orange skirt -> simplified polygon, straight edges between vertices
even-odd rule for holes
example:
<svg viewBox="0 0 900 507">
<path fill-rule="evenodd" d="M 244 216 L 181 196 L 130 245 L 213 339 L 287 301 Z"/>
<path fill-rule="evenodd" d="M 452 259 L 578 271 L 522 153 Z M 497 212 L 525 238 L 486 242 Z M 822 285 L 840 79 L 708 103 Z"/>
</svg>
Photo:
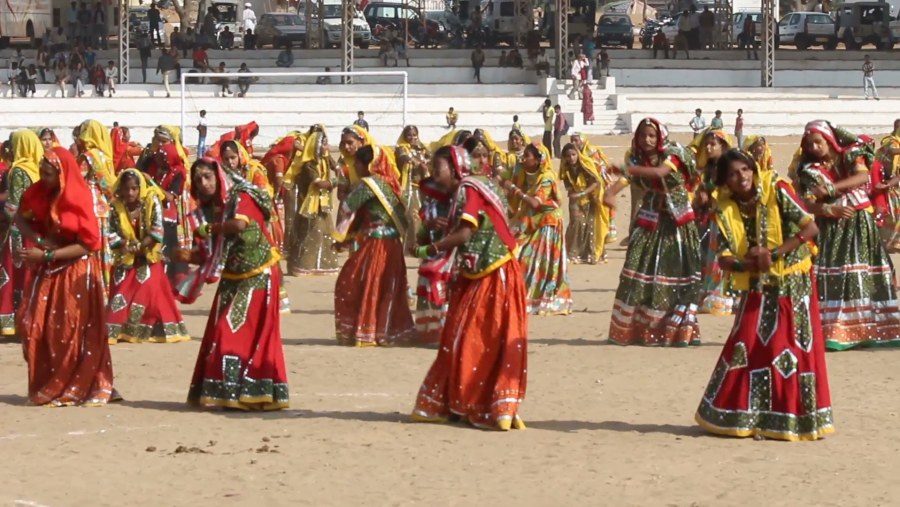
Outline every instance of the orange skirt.
<svg viewBox="0 0 900 507">
<path fill-rule="evenodd" d="M 416 338 L 416 330 L 407 299 L 407 278 L 403 247 L 399 238 L 367 238 L 356 252 L 352 253 L 342 268 L 337 279 L 334 293 L 336 332 L 339 343 L 352 346 L 393 345 L 410 342 Z"/>
<path fill-rule="evenodd" d="M 104 322 L 106 310 L 103 275 L 99 254 L 95 253 L 79 259 L 40 266 L 35 273 L 35 280 L 26 290 L 24 303 L 19 313 L 19 329 L 23 339 L 23 348 L 29 372 L 29 398 L 33 404 L 59 406 L 88 404 L 97 405 L 120 399 L 113 387 L 113 371 Z"/>
<path fill-rule="evenodd" d="M 527 317 L 524 278 L 518 261 L 512 260 L 485 277 L 475 280 L 460 277 L 451 284 L 449 309 L 442 333 L 438 354 L 420 389 L 412 417 L 414 421 L 431 422 L 446 422 L 452 414 L 462 417 L 475 426 L 492 429 L 524 428 L 524 424 L 518 414 L 519 406 L 525 397 L 527 362 Z"/>
</svg>

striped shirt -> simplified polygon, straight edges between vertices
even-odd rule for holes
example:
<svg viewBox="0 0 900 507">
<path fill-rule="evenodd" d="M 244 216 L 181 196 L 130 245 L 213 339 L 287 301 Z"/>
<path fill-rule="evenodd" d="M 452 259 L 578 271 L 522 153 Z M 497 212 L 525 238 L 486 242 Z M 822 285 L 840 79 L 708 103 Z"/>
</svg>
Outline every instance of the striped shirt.
<svg viewBox="0 0 900 507">
<path fill-rule="evenodd" d="M 865 62 L 862 68 L 864 75 L 864 77 L 873 77 L 874 71 L 874 64 L 871 62 Z"/>
</svg>

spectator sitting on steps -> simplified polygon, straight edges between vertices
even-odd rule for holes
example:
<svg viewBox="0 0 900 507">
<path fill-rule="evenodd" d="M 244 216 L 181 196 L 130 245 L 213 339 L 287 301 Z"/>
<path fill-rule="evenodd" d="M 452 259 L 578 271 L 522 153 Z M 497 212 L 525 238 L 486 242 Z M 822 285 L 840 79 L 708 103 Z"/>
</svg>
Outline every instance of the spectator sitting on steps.
<svg viewBox="0 0 900 507">
<path fill-rule="evenodd" d="M 550 74 L 550 64 L 548 59 L 544 48 L 541 48 L 538 55 L 536 60 L 535 67 L 538 76 L 542 76 L 542 73 L 546 73 L 549 78 Z"/>
<path fill-rule="evenodd" d="M 280 68 L 287 68 L 291 67 L 294 63 L 294 57 L 292 53 L 292 47 L 289 42 L 286 47 L 278 54 L 276 61 L 276 66 Z"/>
<path fill-rule="evenodd" d="M 250 84 L 257 81 L 259 79 L 255 77 L 238 77 L 238 84 L 240 91 L 238 95 L 240 97 L 245 97 L 249 89 Z M 248 67 L 246 63 L 241 63 L 238 73 L 250 73 L 251 71 Z"/>
<path fill-rule="evenodd" d="M 254 33 L 252 29 L 247 29 L 243 37 L 243 46 L 245 50 L 252 50 L 256 49 L 257 41 L 257 37 Z"/>
<path fill-rule="evenodd" d="M 518 48 L 513 48 L 509 54 L 507 58 L 507 66 L 515 68 L 524 68 L 524 62 Z"/>
<path fill-rule="evenodd" d="M 230 31 L 230 27 L 225 26 L 223 31 L 219 35 L 219 45 L 221 49 L 226 49 L 231 50 L 234 46 L 234 33 Z"/>
<path fill-rule="evenodd" d="M 379 40 L 379 52 L 378 56 L 382 61 L 383 67 L 392 66 L 396 67 L 398 64 L 397 55 L 392 40 L 392 28 L 389 28 L 384 32 Z M 394 64 L 389 66 L 388 62 L 389 60 L 393 60 Z"/>
</svg>

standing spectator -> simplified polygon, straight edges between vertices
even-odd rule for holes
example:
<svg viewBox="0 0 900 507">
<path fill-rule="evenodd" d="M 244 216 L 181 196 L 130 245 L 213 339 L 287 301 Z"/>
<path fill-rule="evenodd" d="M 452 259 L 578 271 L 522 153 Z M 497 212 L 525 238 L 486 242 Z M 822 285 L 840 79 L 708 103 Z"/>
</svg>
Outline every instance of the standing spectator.
<svg viewBox="0 0 900 507">
<path fill-rule="evenodd" d="M 398 31 L 394 33 L 392 41 L 393 48 L 398 62 L 398 64 L 400 59 L 405 60 L 407 68 L 410 66 L 409 58 L 407 50 L 407 35 Z"/>
<path fill-rule="evenodd" d="M 67 11 L 67 32 L 68 39 L 71 44 L 75 43 L 78 36 L 78 10 L 76 2 L 71 2 L 70 7 Z M 60 27 L 58 32 L 62 33 L 62 27 Z"/>
<path fill-rule="evenodd" d="M 554 123 L 554 109 L 550 99 L 546 99 L 542 108 L 542 115 L 544 122 L 544 128 L 542 142 L 547 150 L 552 150 L 552 134 Z"/>
<path fill-rule="evenodd" d="M 163 50 L 158 58 L 157 67 L 157 74 L 161 74 L 166 95 L 167 98 L 171 97 L 170 86 L 170 79 L 172 72 L 176 70 L 177 64 L 177 52 L 174 47 L 169 50 Z"/>
<path fill-rule="evenodd" d="M 207 111 L 204 109 L 199 112 L 198 124 L 196 127 L 198 134 L 197 157 L 202 159 L 205 155 L 207 150 L 206 147 L 206 140 L 208 127 L 206 117 Z"/>
<path fill-rule="evenodd" d="M 513 123 L 511 129 L 512 130 L 520 131 L 521 133 L 522 128 L 519 122 L 519 118 L 518 115 L 513 115 Z"/>
<path fill-rule="evenodd" d="M 579 54 L 578 58 L 581 63 L 581 84 L 590 83 L 592 78 L 591 69 L 591 62 L 583 52 Z M 579 91 L 582 89 L 580 87 Z"/>
<path fill-rule="evenodd" d="M 16 90 L 18 82 L 19 70 L 17 62 L 13 61 L 10 66 L 6 73 L 5 77 L 4 82 L 10 89 L 10 98 L 14 98 L 16 95 Z"/>
<path fill-rule="evenodd" d="M 501 50 L 501 56 L 500 54 L 498 65 L 502 68 L 507 66 L 507 54 L 506 50 Z"/>
<path fill-rule="evenodd" d="M 109 90 L 109 95 L 110 99 L 116 92 L 115 84 L 118 79 L 118 69 L 115 65 L 114 61 L 110 60 L 106 69 L 105 70 L 105 74 L 106 80 Z"/>
<path fill-rule="evenodd" d="M 594 59 L 594 52 L 596 48 L 596 45 L 592 37 L 585 35 L 582 40 L 582 49 L 589 62 Z"/>
<path fill-rule="evenodd" d="M 600 77 L 609 77 L 610 67 L 611 60 L 609 55 L 605 48 L 601 48 L 599 55 L 600 72 L 599 73 Z"/>
<path fill-rule="evenodd" d="M 252 29 L 247 29 L 244 34 L 243 39 L 243 48 L 246 50 L 252 50 L 256 49 L 257 45 L 257 37 L 254 33 Z"/>
<path fill-rule="evenodd" d="M 38 50 L 36 58 L 36 65 L 41 78 L 42 83 L 47 83 L 46 73 L 50 68 L 50 59 L 47 44 L 45 41 Z"/>
<path fill-rule="evenodd" d="M 874 74 L 875 68 L 873 63 L 871 60 L 869 55 L 865 55 L 862 69 L 864 77 L 864 92 L 866 101 L 870 98 L 870 88 L 871 90 L 871 95 L 874 96 L 875 100 L 880 100 L 874 79 Z"/>
<path fill-rule="evenodd" d="M 278 54 L 276 61 L 276 66 L 282 68 L 289 68 L 293 65 L 294 61 L 294 57 L 292 53 L 292 47 L 289 42 L 286 47 Z"/>
<path fill-rule="evenodd" d="M 684 50 L 687 59 L 690 59 L 690 54 L 691 22 L 689 11 L 684 10 L 679 18 L 677 25 L 678 29 L 678 34 L 675 39 L 674 44 L 674 48 L 673 59 L 677 59 L 679 47 Z"/>
<path fill-rule="evenodd" d="M 550 74 L 550 64 L 545 51 L 542 47 L 538 54 L 535 64 L 535 68 L 539 77 L 542 73 L 546 73 L 549 78 Z M 519 61 L 521 61 L 521 57 L 519 57 Z"/>
<path fill-rule="evenodd" d="M 708 5 L 705 5 L 703 12 L 699 15 L 700 29 L 700 49 L 713 49 L 714 45 L 713 36 L 715 28 L 715 14 L 710 10 Z"/>
<path fill-rule="evenodd" d="M 582 68 L 582 62 L 579 57 L 573 60 L 572 65 L 570 71 L 570 76 L 573 81 L 573 86 L 568 96 L 572 100 L 576 94 L 580 95 L 581 89 L 581 80 L 582 76 L 581 72 Z M 547 149 L 550 149 L 549 145 Z"/>
<path fill-rule="evenodd" d="M 78 13 L 78 43 L 84 45 L 88 45 L 92 36 L 94 26 L 93 21 L 93 14 L 87 7 L 86 3 L 82 2 Z"/>
<path fill-rule="evenodd" d="M 254 31 L 256 30 L 257 18 L 255 13 L 252 8 L 252 4 L 248 2 L 244 4 L 243 18 L 242 25 L 243 31 L 249 30 Z"/>
<path fill-rule="evenodd" d="M 746 48 L 747 54 L 747 59 L 751 60 L 751 49 L 755 58 L 753 59 L 759 60 L 756 44 L 756 26 L 751 16 L 746 16 L 743 25 L 742 31 L 739 38 L 739 42 L 742 48 Z"/>
<path fill-rule="evenodd" d="M 552 156 L 559 157 L 561 154 L 561 140 L 564 135 L 567 135 L 569 129 L 569 125 L 565 116 L 561 112 L 561 108 L 558 104 L 553 107 L 555 116 L 553 131 L 552 152 Z"/>
<path fill-rule="evenodd" d="M 194 30 L 192 27 L 188 27 L 186 32 L 181 36 L 182 43 L 182 47 L 180 48 L 182 53 L 182 58 L 187 58 L 188 51 L 194 49 L 196 45 L 196 35 Z"/>
<path fill-rule="evenodd" d="M 55 32 L 52 32 L 49 38 L 49 51 L 55 54 L 59 54 L 67 50 L 74 43 L 67 43 L 64 33 L 63 27 L 58 27 Z"/>
<path fill-rule="evenodd" d="M 594 120 L 594 108 L 592 92 L 589 86 L 586 83 L 583 85 L 581 110 L 583 114 L 583 124 L 593 124 Z"/>
<path fill-rule="evenodd" d="M 177 26 L 173 28 L 173 31 L 169 38 L 169 42 L 171 47 L 181 51 L 184 46 L 184 33 L 181 32 L 180 27 Z"/>
<path fill-rule="evenodd" d="M 353 124 L 361 127 L 368 132 L 369 130 L 369 126 L 368 122 L 364 118 L 366 114 L 362 111 L 358 111 L 357 120 L 353 122 Z"/>
<path fill-rule="evenodd" d="M 55 67 L 55 82 L 61 94 L 62 98 L 66 98 L 66 86 L 69 80 L 69 71 L 67 66 L 64 60 L 58 60 Z"/>
<path fill-rule="evenodd" d="M 734 134 L 737 142 L 736 147 L 740 149 L 744 149 L 743 142 L 744 138 L 743 127 L 744 125 L 743 110 L 738 108 L 737 112 L 737 116 L 735 122 Z"/>
<path fill-rule="evenodd" d="M 84 85 L 87 80 L 88 82 L 88 74 L 86 69 L 81 61 L 77 61 L 73 70 L 73 83 L 75 91 L 74 97 L 83 97 L 84 93 Z"/>
<path fill-rule="evenodd" d="M 447 129 L 453 129 L 457 127 L 458 120 L 459 116 L 457 112 L 455 112 L 454 108 L 450 107 L 447 114 L 446 113 L 445 118 L 447 125 Z"/>
<path fill-rule="evenodd" d="M 700 15 L 697 11 L 697 7 L 692 5 L 689 15 L 690 28 L 689 45 L 690 49 L 700 49 Z"/>
<path fill-rule="evenodd" d="M 714 118 L 711 120 L 710 125 L 711 128 L 720 130 L 724 128 L 724 123 L 722 117 L 722 110 L 716 110 Z"/>
<path fill-rule="evenodd" d="M 204 44 L 210 44 L 215 43 L 217 18 L 216 16 L 215 7 L 208 7 L 206 15 L 204 16 L 203 23 L 201 27 L 201 34 Z"/>
<path fill-rule="evenodd" d="M 252 77 L 239 77 L 238 80 L 239 93 L 238 97 L 244 97 L 249 89 L 250 84 L 256 81 L 256 78 Z M 246 63 L 241 63 L 238 73 L 250 73 L 251 71 L 248 67 Z"/>
<path fill-rule="evenodd" d="M 147 14 L 151 40 L 154 44 L 161 45 L 163 44 L 163 39 L 160 33 L 159 29 L 161 18 L 161 14 L 154 0 L 151 4 Z"/>
<path fill-rule="evenodd" d="M 669 59 L 669 42 L 663 30 L 658 29 L 653 37 L 652 45 L 653 49 L 653 58 L 656 59 L 658 51 L 663 50 L 665 59 Z"/>
<path fill-rule="evenodd" d="M 31 97 L 33 98 L 36 92 L 36 84 L 38 73 L 37 67 L 33 64 L 29 65 L 25 74 L 25 80 L 24 85 L 22 91 L 23 91 L 22 95 L 27 97 L 29 92 L 31 93 Z"/>
<path fill-rule="evenodd" d="M 219 78 L 215 78 L 216 82 L 221 88 L 221 96 L 232 95 L 233 93 L 230 88 L 230 83 L 229 78 L 225 77 L 221 77 Z M 221 62 L 217 68 L 214 72 L 223 74 L 227 72 L 226 66 L 225 62 Z"/>
<path fill-rule="evenodd" d="M 151 47 L 152 45 L 148 31 L 142 30 L 138 36 L 137 45 L 141 62 L 141 68 L 143 83 L 147 83 L 147 70 L 149 59 L 151 56 Z"/>
<path fill-rule="evenodd" d="M 478 84 L 482 84 L 481 77 L 481 69 L 484 64 L 485 60 L 485 55 L 481 47 L 476 47 L 473 51 L 470 58 L 474 72 L 474 78 Z"/>
<path fill-rule="evenodd" d="M 321 85 L 328 85 L 332 84 L 331 76 L 329 75 L 320 75 L 322 76 L 318 76 L 316 80 L 316 84 Z M 326 73 L 330 73 L 331 71 L 330 67 L 325 67 L 325 71 Z"/>
<path fill-rule="evenodd" d="M 693 132 L 695 138 L 702 133 L 702 132 L 706 127 L 706 122 L 702 115 L 702 110 L 698 108 L 695 111 L 695 117 L 693 117 L 689 123 L 689 125 Z"/>
<path fill-rule="evenodd" d="M 107 16 L 104 6 L 101 2 L 97 2 L 93 14 L 93 39 L 98 48 L 102 48 L 104 50 L 108 49 L 108 39 Z"/>
<path fill-rule="evenodd" d="M 202 73 L 210 71 L 208 56 L 206 52 L 206 45 L 200 44 L 195 47 L 192 54 L 193 68 Z M 205 78 L 200 78 L 199 83 L 202 84 L 205 82 Z"/>
</svg>

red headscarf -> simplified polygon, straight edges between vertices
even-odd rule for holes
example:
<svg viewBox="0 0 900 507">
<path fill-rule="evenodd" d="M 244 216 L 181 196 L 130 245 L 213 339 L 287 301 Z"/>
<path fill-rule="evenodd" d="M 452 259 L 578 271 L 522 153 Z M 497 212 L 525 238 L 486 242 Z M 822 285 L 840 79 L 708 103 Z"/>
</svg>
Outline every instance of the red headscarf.
<svg viewBox="0 0 900 507">
<path fill-rule="evenodd" d="M 271 147 L 262 158 L 261 163 L 268 168 L 273 159 L 280 156 L 290 159 L 293 154 L 296 138 L 291 135 L 287 135 L 276 144 Z"/>
<path fill-rule="evenodd" d="M 129 144 L 124 141 L 124 130 L 120 127 L 116 127 L 111 130 L 111 137 L 113 149 L 114 167 L 117 176 L 122 170 L 135 167 L 134 160 L 128 154 Z"/>
<path fill-rule="evenodd" d="M 22 196 L 20 210 L 38 232 L 44 235 L 50 234 L 59 236 L 65 239 L 78 242 L 91 251 L 97 251 L 102 247 L 98 221 L 94 211 L 93 195 L 81 174 L 80 167 L 73 155 L 66 148 L 54 147 L 44 152 L 44 159 L 55 167 L 59 172 L 59 186 L 58 191 L 48 188 L 46 180 L 42 179 L 30 186 Z"/>
<path fill-rule="evenodd" d="M 257 122 L 253 121 L 247 124 L 235 127 L 233 131 L 225 132 L 219 139 L 207 152 L 208 156 L 219 160 L 221 147 L 226 141 L 237 141 L 246 149 L 249 155 L 253 156 L 252 136 L 257 133 L 259 128 Z"/>
</svg>

